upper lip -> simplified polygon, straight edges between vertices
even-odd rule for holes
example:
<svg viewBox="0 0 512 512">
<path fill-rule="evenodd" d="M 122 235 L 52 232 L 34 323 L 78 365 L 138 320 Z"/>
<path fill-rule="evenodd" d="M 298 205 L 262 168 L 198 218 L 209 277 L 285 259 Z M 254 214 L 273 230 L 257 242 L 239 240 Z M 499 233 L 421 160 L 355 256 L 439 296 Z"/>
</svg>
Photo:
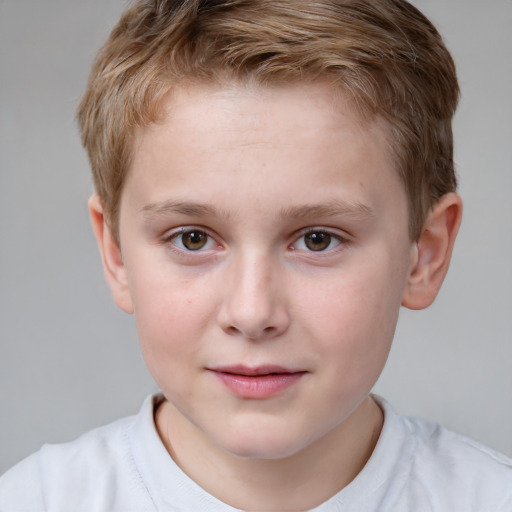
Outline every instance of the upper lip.
<svg viewBox="0 0 512 512">
<path fill-rule="evenodd" d="M 273 374 L 289 374 L 302 372 L 302 370 L 296 370 L 276 365 L 263 365 L 255 367 L 250 367 L 243 365 L 231 365 L 229 366 L 222 366 L 210 368 L 210 370 L 221 373 L 227 373 L 236 375 L 251 376 L 257 376 Z"/>
</svg>

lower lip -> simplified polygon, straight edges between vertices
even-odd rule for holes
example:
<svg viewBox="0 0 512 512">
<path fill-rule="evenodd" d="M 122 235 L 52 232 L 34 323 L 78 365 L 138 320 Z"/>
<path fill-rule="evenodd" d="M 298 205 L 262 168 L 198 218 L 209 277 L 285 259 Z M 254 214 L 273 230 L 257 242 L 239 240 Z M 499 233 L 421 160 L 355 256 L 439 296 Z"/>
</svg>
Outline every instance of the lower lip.
<svg viewBox="0 0 512 512">
<path fill-rule="evenodd" d="M 214 372 L 226 387 L 231 390 L 234 394 L 243 398 L 256 399 L 265 399 L 278 395 L 298 382 L 305 372 L 273 374 L 249 376 L 222 372 Z"/>
</svg>

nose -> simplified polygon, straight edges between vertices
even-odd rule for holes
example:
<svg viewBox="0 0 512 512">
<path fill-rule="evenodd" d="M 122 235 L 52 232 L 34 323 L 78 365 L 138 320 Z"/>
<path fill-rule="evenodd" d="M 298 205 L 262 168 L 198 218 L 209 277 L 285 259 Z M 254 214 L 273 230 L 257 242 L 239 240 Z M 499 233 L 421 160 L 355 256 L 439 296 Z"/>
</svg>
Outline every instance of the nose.
<svg viewBox="0 0 512 512">
<path fill-rule="evenodd" d="M 272 339 L 282 334 L 288 329 L 290 321 L 288 304 L 287 305 L 283 270 L 266 255 L 259 256 L 248 256 L 237 259 L 226 269 L 227 275 L 223 285 L 224 292 L 223 299 L 218 315 L 218 321 L 222 329 L 228 334 L 252 340 Z"/>
</svg>

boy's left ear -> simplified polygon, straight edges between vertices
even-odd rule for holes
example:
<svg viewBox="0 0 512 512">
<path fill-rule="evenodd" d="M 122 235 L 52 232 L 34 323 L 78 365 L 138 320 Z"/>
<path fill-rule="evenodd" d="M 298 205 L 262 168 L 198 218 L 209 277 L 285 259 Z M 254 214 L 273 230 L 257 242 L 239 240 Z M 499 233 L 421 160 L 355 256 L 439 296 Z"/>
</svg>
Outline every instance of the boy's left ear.
<svg viewBox="0 0 512 512">
<path fill-rule="evenodd" d="M 410 309 L 423 309 L 432 304 L 442 284 L 448 269 L 455 240 L 462 219 L 462 201 L 459 195 L 455 193 L 447 193 L 434 206 L 428 216 L 419 239 L 414 243 L 410 273 L 402 300 L 402 305 Z"/>
</svg>

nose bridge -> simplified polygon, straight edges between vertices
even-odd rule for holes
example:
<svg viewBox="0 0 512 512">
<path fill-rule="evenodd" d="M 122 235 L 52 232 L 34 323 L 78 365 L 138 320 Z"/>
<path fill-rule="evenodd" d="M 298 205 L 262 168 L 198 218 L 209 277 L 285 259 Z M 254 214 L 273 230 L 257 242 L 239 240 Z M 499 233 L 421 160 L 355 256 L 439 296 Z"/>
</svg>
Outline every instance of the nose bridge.
<svg viewBox="0 0 512 512">
<path fill-rule="evenodd" d="M 223 329 L 232 334 L 240 334 L 247 338 L 254 339 L 272 337 L 282 333 L 288 326 L 288 316 L 282 290 L 279 283 L 282 279 L 282 271 L 277 258 L 267 252 L 247 249 L 234 258 L 230 266 L 228 283 L 220 317 Z"/>
</svg>

